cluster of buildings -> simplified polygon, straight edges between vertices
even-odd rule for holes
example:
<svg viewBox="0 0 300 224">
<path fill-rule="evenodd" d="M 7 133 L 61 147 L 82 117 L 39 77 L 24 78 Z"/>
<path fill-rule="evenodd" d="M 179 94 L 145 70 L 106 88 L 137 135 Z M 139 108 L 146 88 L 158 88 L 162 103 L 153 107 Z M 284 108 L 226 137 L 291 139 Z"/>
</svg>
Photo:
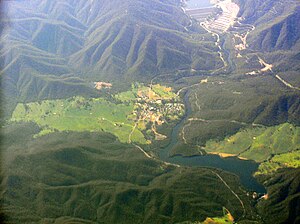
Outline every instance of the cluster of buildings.
<svg viewBox="0 0 300 224">
<path fill-rule="evenodd" d="M 98 90 L 100 90 L 104 88 L 105 89 L 109 89 L 113 86 L 112 85 L 111 83 L 103 82 L 94 82 L 94 88 Z"/>
<path fill-rule="evenodd" d="M 217 8 L 213 7 L 207 7 L 209 8 L 204 8 L 188 9 L 187 8 L 186 13 L 193 18 L 200 22 L 202 22 L 206 21 L 206 19 L 211 17 L 217 12 Z"/>
<path fill-rule="evenodd" d="M 184 105 L 176 102 L 171 102 L 170 103 L 171 99 L 165 99 L 162 97 L 160 97 L 154 93 L 150 88 L 149 91 L 141 92 L 138 95 L 137 102 L 135 107 L 134 114 L 135 115 L 137 120 L 143 120 L 147 122 L 151 122 L 158 125 L 162 125 L 169 116 L 173 116 L 177 115 L 178 116 L 184 113 Z"/>
<path fill-rule="evenodd" d="M 211 31 L 221 33 L 227 31 L 236 21 L 237 16 L 239 11 L 239 6 L 231 1 L 232 0 L 220 0 L 216 1 L 216 5 L 213 7 L 186 10 L 186 13 L 193 18 L 202 23 L 205 27 L 207 29 Z"/>
</svg>

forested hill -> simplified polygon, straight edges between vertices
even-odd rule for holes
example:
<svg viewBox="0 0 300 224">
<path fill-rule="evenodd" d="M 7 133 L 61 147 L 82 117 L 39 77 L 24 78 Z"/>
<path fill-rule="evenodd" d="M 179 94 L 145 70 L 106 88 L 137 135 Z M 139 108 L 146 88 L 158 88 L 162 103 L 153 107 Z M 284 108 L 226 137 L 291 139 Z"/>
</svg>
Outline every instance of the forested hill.
<svg viewBox="0 0 300 224">
<path fill-rule="evenodd" d="M 300 0 L 215 0 L 219 7 L 202 9 L 191 12 L 185 9 L 185 0 L 17 0 L 6 1 L 1 15 L 0 64 L 1 90 L 4 95 L 0 110 L 6 109 L 0 136 L 2 162 L 1 171 L 0 223 L 200 223 L 299 223 L 300 111 Z M 245 179 L 259 188 L 249 189 L 242 185 Z M 227 158 L 218 157 L 235 157 L 228 160 L 231 167 L 222 164 Z M 252 183 L 256 179 L 265 186 L 267 192 L 257 183 Z M 203 167 L 202 159 L 207 160 L 209 167 Z M 223 170 L 237 171 L 235 175 Z M 236 165 L 246 163 L 252 167 Z M 256 169 L 254 178 L 249 175 Z"/>
<path fill-rule="evenodd" d="M 202 29 L 191 25 L 190 19 L 183 11 L 179 0 L 160 1 L 146 0 L 123 1 L 111 0 L 98 1 L 86 0 L 79 1 L 69 0 L 58 1 L 46 0 L 39 0 L 35 1 L 13 1 L 6 5 L 6 16 L 1 23 L 8 25 L 1 39 L 1 71 L 3 78 L 3 85 L 9 99 L 15 98 L 21 101 L 26 101 L 49 98 L 65 97 L 80 94 L 94 94 L 89 84 L 94 81 L 102 80 L 109 81 L 124 79 L 130 82 L 134 80 L 148 81 L 156 75 L 164 73 L 174 73 L 179 70 L 208 70 L 221 67 L 222 63 L 217 54 L 217 48 L 214 44 L 213 38 Z"/>
</svg>

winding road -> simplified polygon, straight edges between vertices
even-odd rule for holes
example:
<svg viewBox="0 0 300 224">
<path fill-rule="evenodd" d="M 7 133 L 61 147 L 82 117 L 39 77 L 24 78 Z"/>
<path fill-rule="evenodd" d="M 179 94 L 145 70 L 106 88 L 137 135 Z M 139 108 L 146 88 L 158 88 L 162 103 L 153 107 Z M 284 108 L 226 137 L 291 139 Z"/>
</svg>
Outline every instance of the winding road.
<svg viewBox="0 0 300 224">
<path fill-rule="evenodd" d="M 238 200 L 240 203 L 243 210 L 243 213 L 242 217 L 239 218 L 241 218 L 245 216 L 246 212 L 246 210 L 243 202 L 240 198 L 232 189 L 227 183 L 219 174 L 212 170 L 210 171 L 219 178 L 223 183 L 231 192 Z"/>
<path fill-rule="evenodd" d="M 178 137 L 181 136 L 184 143 L 188 144 L 185 134 L 185 130 L 193 121 L 210 122 L 214 121 L 197 118 L 190 118 L 191 108 L 189 101 L 189 97 L 191 89 L 196 87 L 202 83 L 198 82 L 188 86 L 183 87 L 176 92 L 177 96 L 182 95 L 186 110 L 185 114 L 172 130 L 169 144 L 164 148 L 159 151 L 158 158 L 150 155 L 143 149 L 139 146 L 135 145 L 146 157 L 160 161 L 167 165 L 180 166 L 180 165 L 187 166 L 196 166 L 200 167 L 207 166 L 202 164 L 219 164 L 211 166 L 233 172 L 240 176 L 242 183 L 250 189 L 260 192 L 265 192 L 265 188 L 252 177 L 252 174 L 257 168 L 254 162 L 251 169 L 247 170 L 248 168 L 240 172 L 235 169 L 227 168 L 227 163 L 228 159 L 221 159 L 220 157 L 211 155 L 210 156 L 182 157 L 169 157 L 169 154 L 179 141 Z M 224 69 L 224 72 L 229 73 L 235 69 L 235 64 L 231 56 L 231 52 L 226 48 L 225 43 L 217 33 L 214 33 L 202 26 L 205 29 L 215 37 L 216 37 L 216 45 L 218 46 L 220 59 L 223 63 L 223 68 L 211 71 L 211 75 Z M 211 172 L 218 177 L 222 182 L 239 201 L 244 211 L 243 216 L 245 215 L 245 207 L 243 202 L 240 198 L 217 172 L 213 171 Z M 151 86 L 155 80 L 161 77 L 170 76 L 175 73 L 166 73 L 154 77 L 151 81 Z M 243 163 L 245 167 L 250 166 L 251 161 L 241 161 L 237 159 L 236 164 Z M 197 95 L 194 96 L 196 100 L 195 104 L 199 110 L 201 109 Z M 238 123 L 245 125 L 250 125 L 243 122 L 233 120 L 229 122 Z M 214 161 L 215 159 L 224 162 L 222 166 L 220 162 Z M 262 126 L 259 124 L 251 124 L 254 126 Z M 247 44 L 244 41 L 243 44 Z"/>
</svg>

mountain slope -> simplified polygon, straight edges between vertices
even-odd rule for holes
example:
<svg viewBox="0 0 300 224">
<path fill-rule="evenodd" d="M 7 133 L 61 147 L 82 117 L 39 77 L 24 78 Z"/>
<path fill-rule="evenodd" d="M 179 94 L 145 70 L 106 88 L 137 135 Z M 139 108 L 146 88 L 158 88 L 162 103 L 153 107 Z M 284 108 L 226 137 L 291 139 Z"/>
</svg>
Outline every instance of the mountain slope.
<svg viewBox="0 0 300 224">
<path fill-rule="evenodd" d="M 220 141 L 234 134 L 252 127 L 263 126 L 270 127 L 287 122 L 299 127 L 300 109 L 300 80 L 299 71 L 300 59 L 299 55 L 300 49 L 299 28 L 299 1 L 265 0 L 235 0 L 240 8 L 239 14 L 235 24 L 226 33 L 219 33 L 220 38 L 224 52 L 224 57 L 228 65 L 226 69 L 214 73 L 210 75 L 189 81 L 188 79 L 174 80 L 174 86 L 179 85 L 187 92 L 185 96 L 188 100 L 190 107 L 187 111 L 187 118 L 181 128 L 179 138 L 183 146 L 175 152 L 183 155 L 200 154 L 199 147 L 205 147 L 207 141 L 212 140 Z M 189 84 L 190 88 L 184 88 Z"/>
<path fill-rule="evenodd" d="M 203 168 L 181 168 L 170 165 L 148 158 L 134 146 L 120 143 L 111 135 L 103 133 L 57 133 L 40 138 L 32 139 L 33 135 L 40 130 L 35 124 L 18 123 L 4 128 L 5 137 L 2 145 L 5 149 L 1 151 L 6 159 L 2 169 L 6 172 L 1 176 L 2 202 L 2 211 L 6 216 L 7 223 L 42 222 L 54 222 L 63 219 L 82 220 L 79 222 L 98 223 L 174 223 L 189 220 L 203 220 L 207 217 L 222 216 L 222 205 L 230 210 L 234 217 L 245 219 L 250 218 L 253 211 L 250 205 L 250 201 L 238 183 L 237 177 L 222 171 Z M 229 190 L 216 174 L 220 175 L 227 183 L 230 188 Z M 234 190 L 239 198 L 233 194 L 230 189 Z M 242 200 L 242 205 L 238 198 Z"/>
<path fill-rule="evenodd" d="M 263 216 L 266 223 L 299 223 L 300 219 L 299 210 L 300 212 L 300 180 L 299 176 L 300 170 L 298 169 L 283 169 L 272 175 L 266 175 L 260 179 L 265 182 L 270 196 L 267 200 L 263 200 L 258 203 L 258 207 L 259 211 Z"/>
<path fill-rule="evenodd" d="M 208 70 L 221 67 L 222 63 L 218 56 L 212 37 L 204 32 L 196 33 L 194 25 L 188 28 L 190 20 L 180 7 L 180 1 L 155 1 L 151 0 L 143 1 L 139 0 L 129 1 L 91 1 L 75 1 L 71 0 L 63 1 L 38 1 L 18 1 L 6 2 L 6 13 L 2 23 L 7 25 L 0 42 L 1 74 L 8 101 L 15 97 L 17 101 L 64 97 L 76 94 L 92 94 L 91 83 L 98 80 L 114 81 L 124 78 L 126 83 L 136 80 L 148 82 L 150 78 L 163 73 L 172 73 L 178 70 Z M 57 93 L 57 85 L 64 90 Z M 202 42 L 195 40 L 202 38 Z M 195 34 L 194 38 L 189 34 Z"/>
<path fill-rule="evenodd" d="M 237 0 L 241 8 L 239 15 L 244 19 L 243 23 L 252 25 L 256 28 L 249 34 L 248 40 L 249 50 L 262 52 L 266 53 L 265 56 L 269 61 L 276 66 L 278 71 L 295 70 L 293 71 L 299 70 L 299 63 L 295 62 L 286 66 L 286 61 L 290 60 L 295 61 L 295 56 L 300 50 L 300 27 L 298 22 L 300 18 L 300 6 L 298 1 L 292 0 L 286 1 L 280 0 L 272 1 L 270 0 L 261 2 L 252 0 L 244 1 L 246 0 Z"/>
</svg>

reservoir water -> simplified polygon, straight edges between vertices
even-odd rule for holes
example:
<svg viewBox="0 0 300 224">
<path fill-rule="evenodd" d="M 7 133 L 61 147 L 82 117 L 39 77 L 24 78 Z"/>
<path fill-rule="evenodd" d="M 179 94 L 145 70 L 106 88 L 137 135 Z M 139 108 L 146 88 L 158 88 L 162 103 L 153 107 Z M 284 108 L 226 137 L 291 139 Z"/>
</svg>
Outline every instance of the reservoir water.
<svg viewBox="0 0 300 224">
<path fill-rule="evenodd" d="M 180 130 L 185 121 L 191 113 L 191 107 L 189 101 L 189 91 L 185 92 L 184 100 L 186 111 L 185 116 L 181 120 L 173 129 L 172 131 L 170 143 L 164 148 L 160 150 L 159 155 L 160 159 L 167 162 L 171 163 L 185 166 L 200 167 L 209 167 L 218 168 L 235 174 L 239 177 L 242 184 L 249 190 L 255 191 L 260 193 L 264 193 L 267 191 L 262 184 L 258 183 L 258 181 L 253 177 L 253 173 L 257 170 L 258 164 L 252 161 L 245 160 L 241 160 L 237 158 L 233 157 L 229 158 L 222 158 L 217 155 L 213 155 L 197 156 L 187 157 L 179 156 L 169 157 L 169 154 L 172 149 L 177 143 Z"/>
<path fill-rule="evenodd" d="M 199 167 L 209 167 L 221 169 L 232 173 L 238 176 L 241 182 L 247 189 L 251 191 L 255 191 L 261 193 L 266 193 L 266 190 L 263 185 L 258 182 L 253 176 L 254 172 L 258 169 L 259 164 L 253 161 L 245 160 L 241 160 L 237 158 L 233 157 L 229 158 L 221 158 L 220 156 L 216 155 L 195 156 L 189 157 L 177 156 L 169 157 L 169 155 L 174 146 L 179 142 L 178 137 L 182 127 L 187 119 L 191 113 L 191 107 L 189 101 L 189 89 L 184 96 L 184 101 L 186 112 L 184 116 L 177 125 L 173 128 L 170 141 L 168 145 L 164 148 L 159 151 L 159 155 L 160 159 L 167 162 L 184 166 Z M 186 0 L 186 9 L 204 8 L 214 6 L 210 2 L 210 0 Z M 223 45 L 224 53 L 228 58 L 228 71 L 231 71 L 235 66 L 230 57 L 229 58 L 229 52 Z"/>
<path fill-rule="evenodd" d="M 210 0 L 186 0 L 187 9 L 200 8 L 211 7 L 214 5 L 210 3 Z"/>
</svg>

